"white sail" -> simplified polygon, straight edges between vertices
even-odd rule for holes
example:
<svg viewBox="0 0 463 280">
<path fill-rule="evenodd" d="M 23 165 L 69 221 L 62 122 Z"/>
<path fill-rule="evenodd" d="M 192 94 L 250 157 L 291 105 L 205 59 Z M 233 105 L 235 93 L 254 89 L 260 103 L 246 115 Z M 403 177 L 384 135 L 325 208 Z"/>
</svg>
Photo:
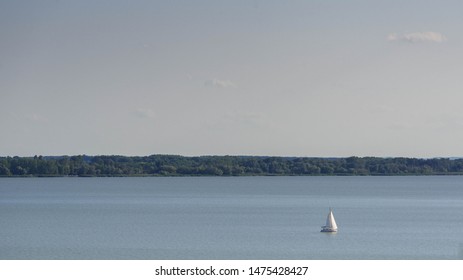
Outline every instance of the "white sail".
<svg viewBox="0 0 463 280">
<path fill-rule="evenodd" d="M 326 220 L 326 225 L 322 227 L 322 232 L 336 232 L 337 230 L 337 226 L 331 207 L 330 210 Z"/>
<path fill-rule="evenodd" d="M 326 223 L 326 227 L 334 229 L 337 229 L 337 225 L 332 211 L 330 208 L 330 211 L 327 217 Z"/>
</svg>

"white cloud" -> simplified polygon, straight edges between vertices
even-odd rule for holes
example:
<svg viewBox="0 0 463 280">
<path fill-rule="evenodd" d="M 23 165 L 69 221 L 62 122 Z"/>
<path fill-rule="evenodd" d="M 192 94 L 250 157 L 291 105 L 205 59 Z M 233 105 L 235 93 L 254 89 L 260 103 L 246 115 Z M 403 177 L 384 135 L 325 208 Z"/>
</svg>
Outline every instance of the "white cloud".
<svg viewBox="0 0 463 280">
<path fill-rule="evenodd" d="M 437 43 L 441 43 L 447 41 L 447 39 L 445 35 L 441 34 L 442 33 L 427 31 L 429 32 L 419 32 L 400 34 L 395 33 L 389 34 L 387 38 L 389 42 L 390 41 L 400 41 L 412 43 L 429 42 Z"/>
<path fill-rule="evenodd" d="M 156 114 L 155 113 L 152 109 L 143 108 L 139 108 L 134 111 L 134 113 L 135 115 L 141 118 L 148 118 L 150 119 L 155 118 Z"/>
<path fill-rule="evenodd" d="M 212 80 L 208 80 L 205 82 L 205 86 L 211 87 L 226 88 L 235 88 L 237 87 L 236 84 L 229 80 L 225 80 L 213 79 Z"/>
</svg>

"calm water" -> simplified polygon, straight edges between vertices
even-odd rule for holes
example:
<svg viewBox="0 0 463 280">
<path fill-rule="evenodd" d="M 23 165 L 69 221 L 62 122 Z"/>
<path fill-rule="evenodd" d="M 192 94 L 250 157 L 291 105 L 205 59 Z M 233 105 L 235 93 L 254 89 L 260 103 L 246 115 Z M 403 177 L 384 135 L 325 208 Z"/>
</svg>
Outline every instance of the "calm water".
<svg viewBox="0 0 463 280">
<path fill-rule="evenodd" d="M 133 178 L 0 178 L 0 259 L 459 259 L 463 258 L 463 176 L 433 176 L 429 177 L 311 177 Z M 319 233 L 325 221 L 329 205 L 333 207 L 340 231 L 336 234 Z"/>
</svg>

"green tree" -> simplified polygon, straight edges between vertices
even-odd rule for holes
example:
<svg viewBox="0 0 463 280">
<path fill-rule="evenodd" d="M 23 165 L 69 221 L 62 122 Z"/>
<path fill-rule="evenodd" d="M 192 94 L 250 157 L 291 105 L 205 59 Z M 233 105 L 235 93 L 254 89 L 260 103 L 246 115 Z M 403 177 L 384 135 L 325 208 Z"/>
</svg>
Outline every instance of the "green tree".
<svg viewBox="0 0 463 280">
<path fill-rule="evenodd" d="M 0 176 L 11 176 L 12 174 L 8 167 L 4 166 L 6 165 L 1 164 L 0 167 Z"/>
</svg>

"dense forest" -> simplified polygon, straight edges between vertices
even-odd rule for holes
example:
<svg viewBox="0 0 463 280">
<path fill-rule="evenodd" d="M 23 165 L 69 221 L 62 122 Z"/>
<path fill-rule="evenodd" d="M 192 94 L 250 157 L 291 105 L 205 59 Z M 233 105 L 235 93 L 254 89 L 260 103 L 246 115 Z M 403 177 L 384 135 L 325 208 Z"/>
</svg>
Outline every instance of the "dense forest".
<svg viewBox="0 0 463 280">
<path fill-rule="evenodd" d="M 6 177 L 11 176 L 116 176 L 217 176 L 288 175 L 451 175 L 455 174 L 463 175 L 463 159 L 434 158 L 434 159 L 360 157 L 338 158 L 277 157 L 245 156 L 211 156 L 189 157 L 170 155 L 154 155 L 142 157 L 130 156 L 93 156 L 79 155 L 77 156 L 67 156 L 49 157 L 45 156 L 23 157 L 0 157 L 0 176 Z"/>
</svg>

